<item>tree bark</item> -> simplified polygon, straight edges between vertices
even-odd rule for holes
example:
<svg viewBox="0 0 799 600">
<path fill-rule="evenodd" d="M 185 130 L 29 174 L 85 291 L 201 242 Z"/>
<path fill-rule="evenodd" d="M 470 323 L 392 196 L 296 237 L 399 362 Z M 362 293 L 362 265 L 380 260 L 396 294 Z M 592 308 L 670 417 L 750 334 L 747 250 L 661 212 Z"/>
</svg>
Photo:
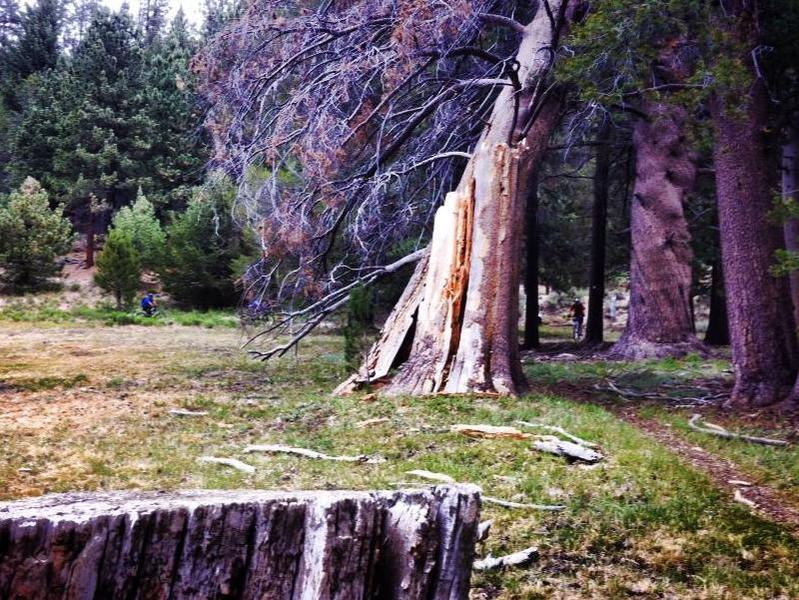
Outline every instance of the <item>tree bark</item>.
<svg viewBox="0 0 799 600">
<path fill-rule="evenodd" d="M 538 180 L 536 172 L 530 184 L 525 217 L 526 254 L 525 287 L 526 300 L 525 309 L 525 324 L 523 348 L 529 350 L 540 346 L 539 327 L 539 299 L 538 295 L 539 243 L 538 220 Z"/>
<path fill-rule="evenodd" d="M 710 106 L 715 134 L 714 155 L 721 244 L 734 371 L 736 382 L 728 406 L 755 407 L 771 405 L 783 399 L 795 375 L 797 343 L 792 310 L 784 308 L 789 296 L 786 278 L 775 278 L 770 272 L 776 250 L 781 244 L 781 231 L 767 218 L 772 206 L 771 190 L 773 167 L 768 155 L 768 98 L 764 83 L 758 76 L 750 50 L 759 43 L 756 17 L 749 12 L 749 4 L 740 0 L 733 0 L 726 8 L 725 16 L 718 18 L 717 26 L 722 33 L 731 37 L 742 49 L 740 60 L 749 69 L 749 80 L 742 83 L 738 89 L 711 98 Z"/>
<path fill-rule="evenodd" d="M 426 269 L 423 293 L 407 300 L 418 303 L 410 353 L 382 392 L 390 395 L 409 394 L 491 392 L 516 395 L 527 389 L 520 362 L 518 333 L 521 250 L 526 199 L 536 170 L 546 150 L 550 135 L 558 120 L 562 101 L 560 92 L 539 93 L 547 86 L 538 84 L 549 74 L 551 51 L 565 28 L 566 0 L 549 1 L 549 11 L 540 10 L 524 29 L 517 56 L 520 91 L 506 85 L 498 95 L 490 118 L 460 182 L 436 214 L 429 258 L 417 266 L 417 274 Z M 384 349 L 379 342 L 371 350 L 362 371 L 368 371 L 368 364 L 377 362 Z M 389 375 L 377 371 L 368 373 L 368 380 Z M 394 310 L 406 313 L 412 306 L 400 303 Z M 402 337 L 402 330 L 390 337 Z"/>
<path fill-rule="evenodd" d="M 682 204 L 695 183 L 696 167 L 684 134 L 684 127 L 687 116 L 685 109 L 661 103 L 645 102 L 643 108 L 648 118 L 639 120 L 634 127 L 634 144 L 636 152 L 636 175 L 631 212 L 631 273 L 629 314 L 625 331 L 611 352 L 611 357 L 628 360 L 679 355 L 703 348 L 694 333 L 691 303 L 692 255 L 690 236 Z"/>
<path fill-rule="evenodd" d="M 88 225 L 86 237 L 85 260 L 85 268 L 89 269 L 93 267 L 95 263 L 94 255 L 95 245 L 95 213 L 91 207 L 88 212 L 89 213 L 88 220 Z"/>
<path fill-rule="evenodd" d="M 585 341 L 590 344 L 602 344 L 604 340 L 604 315 L 606 235 L 607 211 L 609 184 L 610 156 L 610 122 L 607 118 L 601 128 L 598 138 L 599 144 L 597 148 L 595 159 L 595 169 L 593 185 L 594 199 L 592 210 L 591 252 L 590 265 L 588 311 Z"/>
<path fill-rule="evenodd" d="M 166 493 L 131 492 L 51 495 L 33 500 L 0 504 L 0 597 L 7 598 L 248 599 L 292 600 L 425 599 L 466 600 L 479 518 L 479 490 L 473 486 L 451 486 L 422 491 L 374 492 L 314 492 L 210 491 Z"/>
<path fill-rule="evenodd" d="M 712 346 L 721 346 L 730 344 L 726 298 L 724 292 L 724 286 L 722 269 L 720 260 L 718 260 L 712 265 L 709 316 L 708 325 L 704 340 L 705 343 Z"/>
<path fill-rule="evenodd" d="M 782 147 L 782 195 L 785 200 L 799 203 L 799 130 L 791 126 L 788 130 L 788 139 Z M 799 218 L 790 218 L 784 223 L 783 230 L 785 247 L 789 252 L 799 253 Z M 799 323 L 799 270 L 795 270 L 789 274 L 789 282 L 794 314 L 794 324 Z"/>
</svg>

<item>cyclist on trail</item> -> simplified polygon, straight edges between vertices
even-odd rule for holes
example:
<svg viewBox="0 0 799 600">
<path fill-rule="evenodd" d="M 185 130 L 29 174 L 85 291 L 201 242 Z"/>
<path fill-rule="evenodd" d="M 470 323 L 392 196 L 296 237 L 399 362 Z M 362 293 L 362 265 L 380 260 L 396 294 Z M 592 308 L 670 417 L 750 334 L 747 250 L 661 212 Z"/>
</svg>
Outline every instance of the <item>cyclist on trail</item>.
<svg viewBox="0 0 799 600">
<path fill-rule="evenodd" d="M 575 340 L 579 340 L 582 336 L 583 323 L 585 318 L 585 308 L 580 299 L 576 298 L 570 309 L 570 313 L 573 325 L 573 336 Z"/>
<path fill-rule="evenodd" d="M 147 317 L 151 317 L 154 316 L 158 308 L 158 306 L 153 293 L 149 292 L 147 295 L 142 298 L 140 305 L 142 310 Z"/>
</svg>

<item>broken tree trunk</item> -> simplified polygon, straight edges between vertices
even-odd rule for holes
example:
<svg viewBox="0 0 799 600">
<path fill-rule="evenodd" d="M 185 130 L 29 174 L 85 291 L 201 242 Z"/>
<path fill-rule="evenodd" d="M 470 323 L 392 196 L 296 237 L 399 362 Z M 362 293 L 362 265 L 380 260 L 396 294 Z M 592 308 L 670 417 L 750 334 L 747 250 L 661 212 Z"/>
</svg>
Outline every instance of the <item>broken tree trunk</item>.
<svg viewBox="0 0 799 600">
<path fill-rule="evenodd" d="M 385 326 L 383 335 L 370 351 L 360 375 L 336 389 L 339 394 L 352 390 L 358 383 L 386 377 L 393 366 L 399 369 L 382 391 L 388 395 L 411 394 L 490 392 L 518 394 L 526 388 L 519 357 L 518 328 L 520 265 L 525 206 L 534 173 L 545 152 L 549 137 L 557 122 L 563 100 L 557 88 L 549 89 L 544 80 L 551 69 L 551 55 L 566 27 L 566 0 L 551 0 L 547 10 L 539 10 L 533 20 L 523 28 L 517 59 L 519 90 L 508 84 L 499 94 L 489 121 L 456 190 L 450 193 L 436 214 L 429 256 L 419 264 L 410 284 Z M 407 357 L 397 350 L 410 340 L 410 350 Z"/>
<path fill-rule="evenodd" d="M 634 144 L 636 151 L 636 177 L 631 212 L 631 259 L 630 304 L 628 320 L 624 333 L 611 351 L 611 357 L 629 360 L 677 355 L 702 348 L 702 343 L 695 337 L 691 303 L 692 259 L 691 239 L 684 213 L 683 203 L 695 184 L 696 167 L 684 131 L 688 111 L 683 108 L 662 103 L 644 102 L 642 107 L 648 117 L 635 123 Z"/>
<path fill-rule="evenodd" d="M 135 493 L 65 494 L 0 504 L 0 598 L 142 598 L 337 599 L 466 599 L 479 519 L 479 489 L 473 486 L 441 486 L 433 489 L 391 492 L 313 492 L 203 491 L 166 493 Z"/>
</svg>

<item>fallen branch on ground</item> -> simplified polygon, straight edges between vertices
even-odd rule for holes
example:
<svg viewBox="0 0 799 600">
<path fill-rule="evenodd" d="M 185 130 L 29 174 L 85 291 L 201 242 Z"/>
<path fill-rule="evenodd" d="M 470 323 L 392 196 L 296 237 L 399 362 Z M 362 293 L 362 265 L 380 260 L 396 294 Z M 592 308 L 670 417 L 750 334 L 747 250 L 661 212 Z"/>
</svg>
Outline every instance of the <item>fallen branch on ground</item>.
<svg viewBox="0 0 799 600">
<path fill-rule="evenodd" d="M 202 456 L 197 459 L 198 462 L 217 464 L 228 466 L 249 474 L 255 473 L 256 469 L 252 466 L 236 459 L 228 458 L 222 458 L 210 456 Z"/>
<path fill-rule="evenodd" d="M 617 385 L 611 380 L 606 379 L 606 387 L 596 384 L 592 387 L 599 391 L 614 393 L 626 399 L 641 398 L 660 401 L 690 403 L 678 405 L 681 407 L 710 404 L 714 401 L 729 396 L 729 392 L 725 391 L 713 393 L 709 389 L 705 389 L 708 393 L 702 396 L 677 396 L 667 395 L 656 392 L 646 392 L 639 390 L 622 388 Z M 675 386 L 669 386 L 664 384 L 662 387 L 667 387 L 671 389 L 681 389 Z M 694 386 L 686 389 L 694 390 L 701 389 Z"/>
<path fill-rule="evenodd" d="M 548 425 L 540 423 L 534 423 L 523 421 L 516 421 L 516 424 L 526 427 L 535 428 L 539 428 L 555 432 L 563 436 L 580 445 L 590 448 L 596 448 L 597 444 L 583 439 L 569 433 L 561 427 Z"/>
<path fill-rule="evenodd" d="M 310 458 L 325 460 L 345 462 L 356 462 L 374 464 L 383 463 L 387 461 L 381 457 L 371 457 L 366 455 L 350 456 L 343 455 L 339 456 L 335 456 L 303 448 L 293 447 L 277 444 L 275 445 L 253 445 L 247 446 L 244 450 L 245 453 L 261 452 L 293 454 Z"/>
<path fill-rule="evenodd" d="M 450 427 L 450 431 L 463 434 L 469 437 L 491 439 L 497 438 L 526 439 L 530 439 L 534 435 L 525 433 L 514 427 L 483 425 L 475 425 L 455 424 Z"/>
<path fill-rule="evenodd" d="M 206 411 L 194 411 L 182 409 L 173 409 L 168 412 L 172 415 L 179 416 L 207 416 L 209 413 Z"/>
<path fill-rule="evenodd" d="M 499 569 L 511 566 L 523 566 L 532 562 L 538 558 L 538 551 L 537 547 L 531 547 L 521 551 L 501 557 L 493 557 L 489 555 L 484 559 L 478 560 L 473 563 L 473 569 L 482 571 L 486 570 Z"/>
<path fill-rule="evenodd" d="M 563 505 L 555 505 L 533 504 L 508 501 L 488 496 L 482 496 L 481 498 L 483 502 L 497 505 L 509 508 L 514 508 L 535 510 L 556 511 L 564 510 L 567 506 Z"/>
<path fill-rule="evenodd" d="M 533 442 L 533 447 L 537 450 L 575 460 L 580 460 L 589 463 L 594 463 L 599 461 L 603 458 L 602 454 L 584 446 L 571 442 L 561 440 L 554 436 L 540 436 L 539 439 Z"/>
<path fill-rule="evenodd" d="M 705 423 L 701 425 L 697 422 L 703 417 L 699 414 L 694 414 L 688 422 L 689 427 L 693 430 L 699 432 L 717 436 L 727 439 L 736 439 L 764 445 L 779 446 L 787 446 L 788 442 L 783 440 L 753 436 L 742 434 L 734 433 L 718 425 L 711 423 Z"/>
<path fill-rule="evenodd" d="M 753 508 L 756 508 L 757 506 L 755 502 L 743 496 L 743 495 L 739 489 L 736 489 L 733 498 L 735 501 Z"/>
<path fill-rule="evenodd" d="M 405 474 L 413 475 L 421 478 L 443 483 L 456 483 L 455 479 L 448 475 L 440 473 L 437 473 L 425 470 L 408 470 Z"/>
</svg>

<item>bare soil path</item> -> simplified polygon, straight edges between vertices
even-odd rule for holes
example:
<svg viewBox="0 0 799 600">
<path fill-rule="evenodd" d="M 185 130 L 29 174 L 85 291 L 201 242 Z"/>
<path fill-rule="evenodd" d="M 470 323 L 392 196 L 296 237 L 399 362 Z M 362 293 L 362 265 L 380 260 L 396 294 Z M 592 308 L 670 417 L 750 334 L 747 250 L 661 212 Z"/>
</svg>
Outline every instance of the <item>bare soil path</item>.
<svg viewBox="0 0 799 600">
<path fill-rule="evenodd" d="M 667 425 L 654 420 L 643 418 L 633 409 L 625 409 L 613 411 L 618 416 L 670 449 L 698 470 L 708 475 L 719 488 L 727 490 L 734 498 L 737 492 L 738 497 L 753 503 L 752 508 L 763 516 L 791 529 L 795 534 L 799 534 L 799 508 L 783 493 L 767 485 L 757 483 L 757 478 L 745 472 L 732 461 L 725 459 L 692 444 L 673 432 Z M 747 482 L 752 484 L 747 486 L 737 482 Z"/>
<path fill-rule="evenodd" d="M 758 514 L 791 530 L 795 535 L 799 535 L 799 505 L 784 493 L 765 483 L 758 481 L 758 477 L 742 468 L 733 461 L 698 446 L 673 431 L 668 424 L 641 415 L 640 408 L 649 403 L 641 402 L 635 405 L 610 402 L 605 393 L 571 383 L 564 382 L 546 387 L 549 392 L 577 401 L 598 404 L 651 438 L 657 441 L 711 479 L 721 489 L 728 491 L 734 499 L 750 506 Z M 741 420 L 767 426 L 774 423 L 772 414 L 764 413 L 741 415 Z M 712 407 L 707 408 L 713 413 Z"/>
</svg>

